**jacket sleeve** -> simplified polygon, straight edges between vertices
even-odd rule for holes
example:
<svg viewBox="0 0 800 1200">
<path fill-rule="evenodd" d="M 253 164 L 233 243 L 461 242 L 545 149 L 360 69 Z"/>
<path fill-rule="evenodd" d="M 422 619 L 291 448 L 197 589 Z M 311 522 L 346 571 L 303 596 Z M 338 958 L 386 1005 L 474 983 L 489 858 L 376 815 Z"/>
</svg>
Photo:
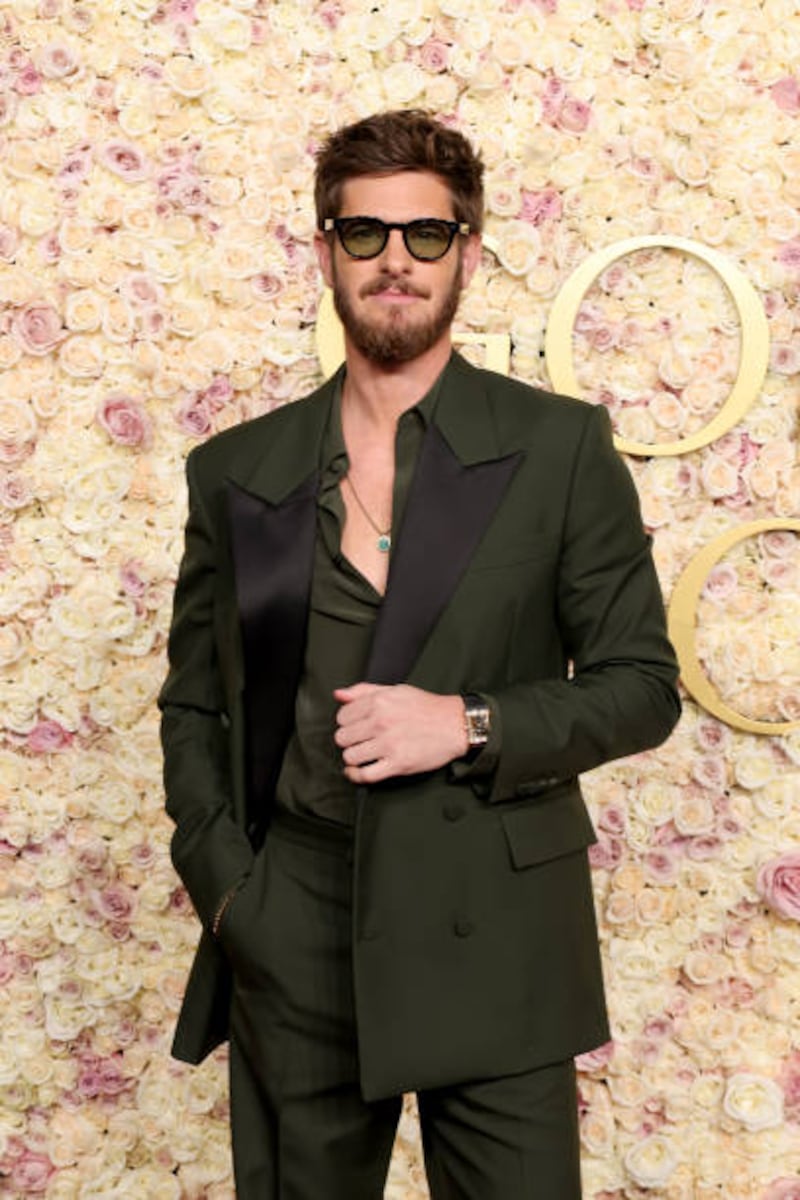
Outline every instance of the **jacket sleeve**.
<svg viewBox="0 0 800 1200">
<path fill-rule="evenodd" d="M 607 412 L 601 406 L 590 410 L 575 458 L 564 519 L 558 571 L 556 620 L 571 669 L 570 678 L 518 683 L 492 692 L 500 717 L 500 756 L 488 799 L 498 801 L 531 794 L 611 760 L 655 746 L 667 737 L 680 715 L 675 655 L 666 633 L 663 603 L 651 553 L 650 539 L 643 529 L 636 490 L 629 472 L 614 447 Z"/>
<path fill-rule="evenodd" d="M 221 899 L 252 867 L 253 852 L 245 832 L 233 818 L 229 722 L 214 635 L 214 597 L 221 550 L 196 479 L 196 457 L 193 451 L 187 462 L 189 504 L 184 553 L 177 580 L 168 649 L 169 671 L 158 700 L 162 715 L 161 729 L 167 813 L 175 823 L 171 846 L 172 859 L 202 922 L 209 927 Z"/>
</svg>

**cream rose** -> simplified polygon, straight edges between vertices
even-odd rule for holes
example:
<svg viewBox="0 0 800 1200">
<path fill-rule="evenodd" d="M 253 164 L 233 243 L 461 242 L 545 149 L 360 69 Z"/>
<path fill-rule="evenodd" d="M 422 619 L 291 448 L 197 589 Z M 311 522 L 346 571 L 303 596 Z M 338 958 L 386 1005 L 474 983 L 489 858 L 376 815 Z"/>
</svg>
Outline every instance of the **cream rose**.
<svg viewBox="0 0 800 1200">
<path fill-rule="evenodd" d="M 656 1188 L 665 1185 L 679 1163 L 668 1139 L 658 1133 L 645 1138 L 627 1151 L 623 1159 L 625 1169 L 637 1185 L 646 1188 Z"/>
<path fill-rule="evenodd" d="M 766 1077 L 746 1072 L 734 1074 L 728 1081 L 723 1099 L 723 1108 L 726 1114 L 752 1132 L 778 1127 L 783 1122 L 783 1092 L 777 1083 Z"/>
<path fill-rule="evenodd" d="M 510 274 L 518 277 L 527 275 L 535 266 L 541 250 L 541 236 L 534 227 L 523 221 L 510 220 L 503 223 L 497 232 L 497 256 L 500 262 Z"/>
</svg>

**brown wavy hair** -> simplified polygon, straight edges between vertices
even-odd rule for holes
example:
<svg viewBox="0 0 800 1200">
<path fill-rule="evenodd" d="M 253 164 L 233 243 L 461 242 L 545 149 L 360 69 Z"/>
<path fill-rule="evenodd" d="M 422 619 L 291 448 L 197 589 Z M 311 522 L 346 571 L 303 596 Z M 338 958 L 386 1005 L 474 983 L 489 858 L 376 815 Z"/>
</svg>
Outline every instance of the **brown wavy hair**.
<svg viewBox="0 0 800 1200">
<path fill-rule="evenodd" d="M 317 225 L 321 229 L 326 218 L 339 216 L 342 186 L 348 179 L 369 175 L 383 175 L 403 171 L 429 171 L 440 177 L 451 190 L 455 220 L 468 223 L 472 232 L 480 232 L 483 224 L 483 165 L 480 156 L 462 134 L 444 125 L 430 112 L 418 108 L 377 113 L 336 130 L 327 137 L 316 155 L 315 198 Z"/>
</svg>

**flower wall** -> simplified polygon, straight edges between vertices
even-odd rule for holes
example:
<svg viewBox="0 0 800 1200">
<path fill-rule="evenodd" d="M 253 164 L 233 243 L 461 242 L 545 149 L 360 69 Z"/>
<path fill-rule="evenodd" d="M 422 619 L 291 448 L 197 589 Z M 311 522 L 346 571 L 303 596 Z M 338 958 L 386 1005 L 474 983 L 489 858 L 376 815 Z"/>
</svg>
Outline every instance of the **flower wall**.
<svg viewBox="0 0 800 1200">
<path fill-rule="evenodd" d="M 800 20 L 794 0 L 323 0 L 18 0 L 0 4 L 0 948 L 0 1190 L 13 1197 L 231 1197 L 224 1049 L 198 1070 L 170 1061 L 167 1051 L 198 926 L 168 859 L 155 710 L 185 508 L 182 462 L 190 447 L 218 430 L 301 396 L 320 380 L 313 330 L 320 290 L 312 251 L 312 151 L 330 128 L 385 106 L 430 106 L 480 144 L 487 166 L 489 252 L 458 317 L 461 330 L 510 335 L 512 374 L 548 386 L 542 341 L 551 302 L 574 267 L 600 246 L 637 234 L 686 235 L 725 254 L 755 285 L 769 321 L 769 373 L 745 419 L 722 439 L 689 455 L 630 459 L 666 595 L 699 547 L 738 523 L 800 514 L 800 473 L 796 464 L 800 299 Z M 681 725 L 664 748 L 593 772 L 585 787 L 600 839 L 592 854 L 615 1041 L 579 1062 L 585 1196 L 595 1199 L 796 1200 L 800 1197 L 800 733 L 759 737 L 719 723 L 687 699 Z M 576 367 L 586 399 L 606 405 L 626 438 L 666 442 L 702 426 L 726 399 L 744 336 L 724 287 L 704 265 L 672 251 L 647 250 L 610 267 L 587 294 L 573 333 Z M 711 572 L 698 607 L 698 646 L 719 692 L 742 713 L 777 722 L 798 719 L 798 538 L 777 530 L 739 543 Z M 402 1118 L 387 1197 L 418 1200 L 426 1195 L 411 1102 Z"/>
</svg>

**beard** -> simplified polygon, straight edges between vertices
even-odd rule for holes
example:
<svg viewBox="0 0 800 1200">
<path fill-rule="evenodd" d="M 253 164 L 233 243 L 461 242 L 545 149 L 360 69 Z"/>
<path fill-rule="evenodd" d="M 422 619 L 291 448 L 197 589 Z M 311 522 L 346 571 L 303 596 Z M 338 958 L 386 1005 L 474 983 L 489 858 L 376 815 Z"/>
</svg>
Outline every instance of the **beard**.
<svg viewBox="0 0 800 1200">
<path fill-rule="evenodd" d="M 450 327 L 457 311 L 461 293 L 461 254 L 449 289 L 434 312 L 422 322 L 404 323 L 404 309 L 388 309 L 386 322 L 382 324 L 357 316 L 351 303 L 350 296 L 341 283 L 334 263 L 332 267 L 334 307 L 350 339 L 366 358 L 381 366 L 396 366 L 413 360 L 431 348 Z M 376 294 L 389 286 L 409 294 L 418 294 L 418 289 L 386 275 L 362 291 L 362 295 Z"/>
</svg>

